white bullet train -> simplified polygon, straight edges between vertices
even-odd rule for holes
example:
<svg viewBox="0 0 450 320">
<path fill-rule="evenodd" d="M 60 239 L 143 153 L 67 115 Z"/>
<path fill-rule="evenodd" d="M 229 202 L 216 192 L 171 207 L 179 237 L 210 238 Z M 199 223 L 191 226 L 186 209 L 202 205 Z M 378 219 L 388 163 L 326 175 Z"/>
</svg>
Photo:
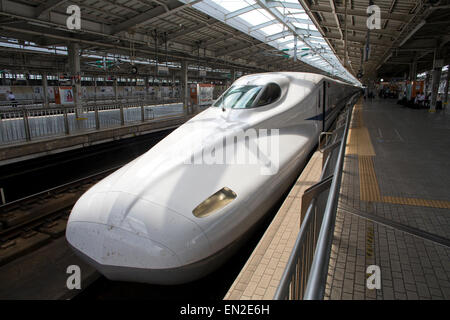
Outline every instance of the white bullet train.
<svg viewBox="0 0 450 320">
<path fill-rule="evenodd" d="M 109 279 L 157 284 L 178 284 L 198 279 L 220 266 L 232 253 L 293 182 L 318 140 L 319 133 L 328 127 L 349 98 L 360 89 L 318 74 L 289 72 L 249 74 L 240 78 L 209 108 L 194 117 L 174 131 L 147 152 L 107 177 L 88 190 L 73 207 L 66 229 L 66 239 L 76 252 Z M 239 150 L 249 151 L 239 161 Z"/>
</svg>

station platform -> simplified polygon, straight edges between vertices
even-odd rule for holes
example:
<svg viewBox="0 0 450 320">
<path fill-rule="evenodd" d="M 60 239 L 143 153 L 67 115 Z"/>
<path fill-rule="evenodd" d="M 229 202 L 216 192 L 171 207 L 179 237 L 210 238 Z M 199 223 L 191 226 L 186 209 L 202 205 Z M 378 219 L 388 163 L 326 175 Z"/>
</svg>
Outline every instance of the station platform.
<svg viewBox="0 0 450 320">
<path fill-rule="evenodd" d="M 426 110 L 407 109 L 390 100 L 378 100 L 366 101 L 361 106 L 355 105 L 348 138 L 333 242 L 326 289 L 325 299 L 450 299 L 450 194 L 448 184 L 450 180 L 450 168 L 448 164 L 450 157 L 450 112 L 430 113 Z M 378 265 L 381 270 L 381 289 L 366 289 L 366 268 L 370 265 Z"/>
<path fill-rule="evenodd" d="M 355 105 L 348 135 L 336 221 L 324 300 L 334 300 L 351 299 L 359 300 L 424 299 L 450 299 L 450 194 L 448 186 L 450 171 L 448 164 L 450 157 L 450 113 L 443 111 L 435 113 L 402 107 L 392 100 L 362 101 Z M 319 180 L 322 162 L 320 153 L 316 151 L 234 283 L 224 299 L 273 299 L 294 244 L 299 230 L 301 199 L 304 190 Z M 370 289 L 366 287 L 366 268 L 371 265 L 378 265 L 381 271 L 381 289 Z"/>
<path fill-rule="evenodd" d="M 244 266 L 239 275 L 231 286 L 224 299 L 229 300 L 248 300 L 273 299 L 275 293 L 288 262 L 289 257 L 294 246 L 300 227 L 300 213 L 302 202 L 302 196 L 304 191 L 319 181 L 322 169 L 322 153 L 316 151 L 307 164 L 283 203 L 273 220 Z"/>
</svg>

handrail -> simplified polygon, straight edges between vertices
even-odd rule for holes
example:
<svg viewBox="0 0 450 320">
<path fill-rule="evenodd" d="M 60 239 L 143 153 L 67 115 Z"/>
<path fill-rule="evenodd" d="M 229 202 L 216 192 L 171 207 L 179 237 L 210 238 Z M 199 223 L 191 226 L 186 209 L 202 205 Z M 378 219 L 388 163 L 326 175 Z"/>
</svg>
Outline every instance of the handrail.
<svg viewBox="0 0 450 320">
<path fill-rule="evenodd" d="M 314 257 L 305 292 L 305 300 L 313 300 L 322 299 L 325 291 L 326 280 L 334 230 L 336 215 L 339 192 L 342 178 L 343 161 L 345 153 L 346 142 L 348 134 L 352 107 L 350 107 L 349 111 L 348 111 L 344 134 L 341 143 L 333 176 L 334 176 L 331 186 L 320 230 Z"/>
<path fill-rule="evenodd" d="M 336 210 L 342 175 L 343 162 L 353 106 L 359 94 L 354 94 L 347 104 L 347 113 L 344 126 L 340 126 L 333 131 L 334 139 L 330 140 L 329 144 L 321 149 L 324 153 L 322 171 L 320 181 L 306 190 L 302 199 L 301 227 L 286 267 L 274 296 L 275 300 L 286 299 L 322 299 L 324 294 L 335 221 Z M 324 211 L 319 208 L 320 204 L 319 197 L 329 190 Z M 336 164 L 331 174 L 332 166 L 337 145 L 339 145 L 339 151 L 336 157 Z M 338 136 L 344 127 L 342 136 Z"/>
<path fill-rule="evenodd" d="M 183 102 L 178 98 L 169 98 L 167 99 L 162 99 L 140 100 L 137 99 L 131 100 L 120 99 L 116 101 L 112 100 L 104 100 L 83 102 L 83 108 L 89 107 L 104 106 L 117 106 L 117 108 L 121 105 L 125 107 L 132 105 L 139 104 L 144 104 L 150 106 L 154 106 L 170 104 L 181 103 Z M 74 104 L 69 104 L 65 105 L 52 103 L 52 105 L 48 106 L 44 106 L 40 104 L 23 104 L 19 103 L 14 106 L 12 106 L 11 102 L 0 104 L 0 113 L 8 112 L 21 109 L 33 110 L 50 110 L 66 108 L 67 109 L 72 109 L 77 106 Z"/>
</svg>

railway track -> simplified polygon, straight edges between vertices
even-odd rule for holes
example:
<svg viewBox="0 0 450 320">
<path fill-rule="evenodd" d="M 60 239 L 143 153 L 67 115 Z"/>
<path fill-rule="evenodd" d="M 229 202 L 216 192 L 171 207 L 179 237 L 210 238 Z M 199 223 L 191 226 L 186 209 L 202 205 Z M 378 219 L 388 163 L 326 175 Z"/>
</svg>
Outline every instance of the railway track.
<svg viewBox="0 0 450 320">
<path fill-rule="evenodd" d="M 56 187 L 22 198 L 5 204 L 0 206 L 0 266 L 5 264 L 35 249 L 44 245 L 53 239 L 57 238 L 64 234 L 68 217 L 73 206 L 80 196 L 89 188 L 97 182 L 122 166 L 120 165 Z"/>
</svg>

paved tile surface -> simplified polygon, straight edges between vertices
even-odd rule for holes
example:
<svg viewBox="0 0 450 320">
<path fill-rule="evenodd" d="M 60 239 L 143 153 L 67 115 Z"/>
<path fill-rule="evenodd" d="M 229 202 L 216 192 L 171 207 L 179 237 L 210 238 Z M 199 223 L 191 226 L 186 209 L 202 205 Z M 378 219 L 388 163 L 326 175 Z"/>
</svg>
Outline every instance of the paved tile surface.
<svg viewBox="0 0 450 320">
<path fill-rule="evenodd" d="M 319 181 L 320 177 L 322 161 L 322 153 L 316 152 L 308 163 L 268 228 L 242 270 L 226 295 L 224 299 L 243 299 L 247 300 L 272 299 L 274 295 L 289 258 L 300 228 L 300 216 L 302 195 L 307 188 Z"/>
<path fill-rule="evenodd" d="M 375 100 L 355 108 L 344 165 L 344 170 L 326 289 L 325 299 L 450 299 L 450 189 L 448 185 L 450 178 L 450 167 L 447 162 L 450 157 L 450 114 L 442 112 L 433 114 L 423 110 L 406 109 L 389 100 Z M 381 289 L 366 289 L 366 270 L 369 265 L 379 265 L 381 273 Z"/>
</svg>

